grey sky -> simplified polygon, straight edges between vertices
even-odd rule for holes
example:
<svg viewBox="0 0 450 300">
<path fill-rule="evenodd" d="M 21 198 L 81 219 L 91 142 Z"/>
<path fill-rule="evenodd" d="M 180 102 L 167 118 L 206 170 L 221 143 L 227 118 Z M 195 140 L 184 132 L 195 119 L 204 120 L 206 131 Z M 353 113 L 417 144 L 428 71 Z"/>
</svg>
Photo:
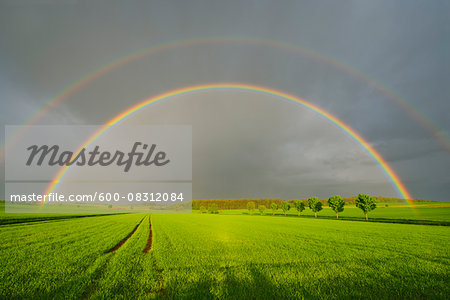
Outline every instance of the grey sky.
<svg viewBox="0 0 450 300">
<path fill-rule="evenodd" d="M 259 38 L 287 43 L 323 54 L 362 72 L 403 98 L 448 135 L 450 131 L 450 20 L 450 5 L 445 1 L 221 1 L 153 1 L 112 4 L 108 1 L 20 1 L 0 0 L 0 124 L 19 124 L 60 90 L 99 66 L 140 49 L 175 40 L 221 36 Z M 132 104 L 162 92 L 188 85 L 222 81 L 240 82 L 267 86 L 302 97 L 334 114 L 359 132 L 388 160 L 414 197 L 436 200 L 450 200 L 450 156 L 422 126 L 386 95 L 349 73 L 313 56 L 242 41 L 193 44 L 172 48 L 143 57 L 96 79 L 49 112 L 39 124 L 101 124 Z M 126 122 L 152 124 L 164 123 L 193 124 L 194 162 L 193 186 L 194 198 L 255 197 L 279 197 L 287 199 L 314 195 L 325 197 L 335 193 L 348 196 L 363 192 L 384 196 L 398 196 L 390 182 L 371 157 L 344 133 L 319 116 L 301 107 L 275 98 L 247 92 L 208 92 L 179 97 L 151 106 Z"/>
</svg>

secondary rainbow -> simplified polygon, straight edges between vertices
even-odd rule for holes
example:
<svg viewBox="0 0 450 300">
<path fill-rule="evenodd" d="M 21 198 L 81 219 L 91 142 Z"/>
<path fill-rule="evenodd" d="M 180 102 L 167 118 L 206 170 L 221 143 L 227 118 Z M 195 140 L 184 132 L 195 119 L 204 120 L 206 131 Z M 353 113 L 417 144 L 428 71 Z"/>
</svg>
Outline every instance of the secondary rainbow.
<svg viewBox="0 0 450 300">
<path fill-rule="evenodd" d="M 407 189 L 398 176 L 383 157 L 358 133 L 348 125 L 330 113 L 319 107 L 305 100 L 290 94 L 270 88 L 261 86 L 238 83 L 212 83 L 210 84 L 205 84 L 189 86 L 169 91 L 150 98 L 139 103 L 122 112 L 110 120 L 104 125 L 84 143 L 77 151 L 78 152 L 89 145 L 107 130 L 133 114 L 151 104 L 177 96 L 185 94 L 189 94 L 197 92 L 215 90 L 241 90 L 252 91 L 275 96 L 301 105 L 317 113 L 345 132 L 366 150 L 376 161 L 390 180 L 401 196 L 407 201 L 409 205 L 413 206 L 412 196 Z M 46 190 L 45 194 L 51 193 L 62 179 L 65 173 L 69 170 L 70 166 L 65 166 L 59 171 Z"/>
</svg>

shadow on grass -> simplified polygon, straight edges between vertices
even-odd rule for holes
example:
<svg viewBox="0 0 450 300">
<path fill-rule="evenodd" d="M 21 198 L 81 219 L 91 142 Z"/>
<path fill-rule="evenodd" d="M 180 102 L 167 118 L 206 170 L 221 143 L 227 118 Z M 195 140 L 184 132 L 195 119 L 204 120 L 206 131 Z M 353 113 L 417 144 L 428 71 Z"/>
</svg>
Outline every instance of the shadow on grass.
<svg viewBox="0 0 450 300">
<path fill-rule="evenodd" d="M 167 298 L 199 299 L 274 299 L 275 295 L 281 296 L 273 280 L 264 275 L 255 266 L 248 266 L 246 269 L 247 276 L 245 280 L 237 277 L 233 267 L 228 268 L 226 267 L 215 270 L 216 276 L 220 276 L 220 279 L 214 278 L 214 276 L 203 276 L 197 281 L 189 284 L 184 288 L 180 289 L 180 285 L 175 282 L 166 285 L 165 289 Z"/>
<path fill-rule="evenodd" d="M 438 299 L 446 299 L 448 289 L 445 284 L 445 276 L 432 272 L 410 274 L 404 278 L 397 278 L 388 272 L 378 275 L 376 270 L 370 268 L 364 269 L 369 274 L 323 274 L 320 265 L 310 266 L 310 270 L 305 270 L 306 266 L 288 265 L 281 267 L 268 265 L 260 266 L 251 264 L 246 266 L 232 267 L 224 267 L 214 270 L 210 273 L 204 273 L 193 282 L 185 283 L 175 279 L 165 285 L 166 294 L 157 298 L 184 299 L 328 299 L 425 299 L 429 298 Z M 428 278 L 431 282 L 424 281 L 423 278 Z M 288 271 L 290 275 L 283 274 Z M 317 277 L 313 274 L 321 274 Z"/>
<path fill-rule="evenodd" d="M 26 223 L 45 222 L 50 221 L 55 221 L 69 219 L 91 217 L 108 216 L 122 214 L 124 213 L 108 213 L 106 214 L 97 214 L 75 215 L 70 215 L 60 216 L 62 215 L 54 216 L 46 216 L 38 217 L 30 216 L 30 218 L 20 217 L 22 218 L 0 218 L 0 226 L 5 225 L 17 224 Z"/>
<path fill-rule="evenodd" d="M 406 219 L 377 218 L 369 218 L 369 220 L 365 220 L 365 218 L 361 217 L 356 217 L 340 216 L 337 220 L 335 216 L 320 216 L 320 215 L 316 218 L 314 216 L 306 215 L 296 216 L 298 215 L 289 214 L 285 215 L 279 214 L 271 215 L 273 214 L 266 214 L 262 215 L 258 214 L 254 214 L 250 215 L 248 212 L 243 212 L 242 215 L 266 217 L 280 217 L 299 218 L 320 219 L 334 220 L 338 221 L 340 220 L 349 221 L 369 222 L 382 223 L 407 224 L 423 225 L 446 226 L 450 226 L 450 221 L 432 220 Z"/>
</svg>

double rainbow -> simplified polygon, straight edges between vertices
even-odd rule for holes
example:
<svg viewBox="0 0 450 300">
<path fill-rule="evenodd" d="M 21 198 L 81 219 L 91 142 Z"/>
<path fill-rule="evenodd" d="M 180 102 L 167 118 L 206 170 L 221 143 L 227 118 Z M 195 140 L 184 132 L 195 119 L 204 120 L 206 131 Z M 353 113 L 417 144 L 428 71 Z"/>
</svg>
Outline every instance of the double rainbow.
<svg viewBox="0 0 450 300">
<path fill-rule="evenodd" d="M 348 125 L 339 119 L 323 109 L 305 100 L 290 94 L 266 87 L 239 83 L 214 83 L 189 86 L 163 93 L 143 101 L 125 110 L 110 120 L 88 139 L 83 144 L 77 152 L 88 146 L 101 135 L 106 131 L 115 125 L 151 104 L 168 99 L 175 96 L 190 94 L 203 91 L 220 90 L 239 90 L 252 91 L 274 96 L 303 106 L 315 112 L 329 121 L 343 131 L 359 144 L 372 156 L 387 176 L 402 198 L 403 198 L 412 206 L 413 204 L 412 197 L 403 183 L 388 163 L 364 138 Z M 51 193 L 56 187 L 70 167 L 66 166 L 59 171 L 50 184 L 45 192 L 47 194 Z"/>
<path fill-rule="evenodd" d="M 218 44 L 226 44 L 230 43 L 243 44 L 273 48 L 302 55 L 327 64 L 362 81 L 391 100 L 400 107 L 427 130 L 430 134 L 442 147 L 446 151 L 450 153 L 450 140 L 447 134 L 438 128 L 436 124 L 411 104 L 369 76 L 336 59 L 306 48 L 290 44 L 284 42 L 250 37 L 244 37 L 226 36 L 220 37 L 217 36 L 213 37 L 205 37 L 182 40 L 175 40 L 140 49 L 119 57 L 88 72 L 77 80 L 64 87 L 53 97 L 49 99 L 37 110 L 26 119 L 23 123 L 27 125 L 34 124 L 44 116 L 54 107 L 97 79 L 127 64 L 151 55 L 169 50 L 199 45 Z M 8 144 L 14 144 L 15 139 L 13 139 L 4 142 L 4 147 L 0 147 L 0 160 L 4 159 L 5 150 Z M 19 131 L 14 137 L 18 139 L 21 133 Z"/>
</svg>

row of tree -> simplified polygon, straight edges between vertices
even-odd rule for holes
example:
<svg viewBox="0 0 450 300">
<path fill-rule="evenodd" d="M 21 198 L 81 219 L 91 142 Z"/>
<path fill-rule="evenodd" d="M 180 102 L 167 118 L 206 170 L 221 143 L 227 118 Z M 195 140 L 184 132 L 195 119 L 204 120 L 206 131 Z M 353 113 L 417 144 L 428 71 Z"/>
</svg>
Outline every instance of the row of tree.
<svg viewBox="0 0 450 300">
<path fill-rule="evenodd" d="M 199 210 L 201 206 L 207 207 L 213 204 L 217 204 L 220 210 L 227 209 L 247 209 L 247 202 L 255 202 L 256 208 L 263 204 L 266 208 L 270 208 L 272 203 L 276 203 L 280 208 L 283 202 L 287 202 L 294 206 L 294 203 L 300 200 L 308 204 L 308 199 L 302 199 L 284 200 L 277 198 L 263 198 L 259 199 L 244 198 L 240 199 L 218 199 L 196 200 L 192 200 L 192 208 L 195 210 Z M 378 203 L 393 203 L 395 202 L 402 203 L 406 200 L 398 198 L 376 197 L 376 198 Z M 356 204 L 357 196 L 352 197 L 346 197 L 342 198 L 346 205 L 352 205 Z M 327 205 L 328 199 L 318 199 L 323 205 Z M 411 200 L 417 202 L 433 202 L 428 200 Z"/>
<path fill-rule="evenodd" d="M 323 208 L 322 202 L 316 197 L 312 197 L 306 200 L 308 201 L 296 200 L 292 203 L 285 201 L 281 201 L 281 205 L 275 202 L 270 203 L 270 207 L 273 215 L 280 207 L 285 216 L 291 208 L 291 203 L 298 212 L 298 216 L 300 216 L 307 206 L 315 213 L 315 217 Z M 367 221 L 368 219 L 368 213 L 376 208 L 376 204 L 377 200 L 373 197 L 363 194 L 359 194 L 355 200 L 356 207 L 360 208 L 364 214 Z M 339 218 L 339 213 L 344 211 L 345 202 L 338 194 L 329 198 L 327 202 L 329 207 L 336 213 L 336 218 Z M 200 206 L 200 210 L 203 214 L 207 211 L 214 214 L 219 213 L 219 207 L 216 203 L 212 203 L 207 209 L 204 205 Z M 247 208 L 251 215 L 256 208 L 256 203 L 253 201 L 247 201 Z M 258 209 L 263 215 L 267 208 L 265 204 L 259 204 Z"/>
</svg>

